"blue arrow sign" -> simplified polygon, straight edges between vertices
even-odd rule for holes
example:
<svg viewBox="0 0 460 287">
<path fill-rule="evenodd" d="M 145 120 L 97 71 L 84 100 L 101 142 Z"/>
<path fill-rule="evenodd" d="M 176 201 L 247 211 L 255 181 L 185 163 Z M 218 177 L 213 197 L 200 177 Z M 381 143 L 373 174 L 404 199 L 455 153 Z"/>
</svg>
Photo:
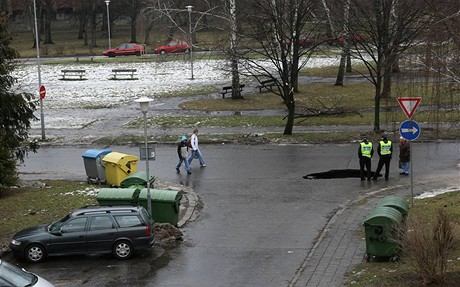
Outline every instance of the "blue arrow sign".
<svg viewBox="0 0 460 287">
<path fill-rule="evenodd" d="M 417 122 L 410 120 L 408 120 L 403 122 L 400 126 L 400 135 L 405 139 L 411 141 L 416 139 L 419 137 L 421 130 Z"/>
</svg>

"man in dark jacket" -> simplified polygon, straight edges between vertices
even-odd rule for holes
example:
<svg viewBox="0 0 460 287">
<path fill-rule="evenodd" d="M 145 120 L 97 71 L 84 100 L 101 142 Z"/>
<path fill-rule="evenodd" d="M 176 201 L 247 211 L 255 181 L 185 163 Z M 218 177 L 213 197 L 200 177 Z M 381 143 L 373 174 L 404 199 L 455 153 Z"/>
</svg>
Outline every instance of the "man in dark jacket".
<svg viewBox="0 0 460 287">
<path fill-rule="evenodd" d="M 180 143 L 178 144 L 177 151 L 179 159 L 179 161 L 177 165 L 176 166 L 176 171 L 179 172 L 180 172 L 180 168 L 182 164 L 182 162 L 184 162 L 186 170 L 188 174 L 191 174 L 191 172 L 189 164 L 187 158 L 188 160 L 188 149 L 187 140 L 186 136 L 182 136 Z"/>
<path fill-rule="evenodd" d="M 385 180 L 388 180 L 389 177 L 390 163 L 392 157 L 393 147 L 392 142 L 388 140 L 386 136 L 383 136 L 381 141 L 379 143 L 377 150 L 377 152 L 380 158 L 379 159 L 378 165 L 376 171 L 374 175 L 373 180 L 377 180 L 379 174 L 383 166 L 385 165 Z"/>
<path fill-rule="evenodd" d="M 360 166 L 360 175 L 362 182 L 365 178 L 364 168 L 366 168 L 367 172 L 367 180 L 370 181 L 371 179 L 371 158 L 373 155 L 374 150 L 371 142 L 369 142 L 367 138 L 364 138 L 364 139 L 360 144 L 358 151 L 359 162 Z"/>
</svg>

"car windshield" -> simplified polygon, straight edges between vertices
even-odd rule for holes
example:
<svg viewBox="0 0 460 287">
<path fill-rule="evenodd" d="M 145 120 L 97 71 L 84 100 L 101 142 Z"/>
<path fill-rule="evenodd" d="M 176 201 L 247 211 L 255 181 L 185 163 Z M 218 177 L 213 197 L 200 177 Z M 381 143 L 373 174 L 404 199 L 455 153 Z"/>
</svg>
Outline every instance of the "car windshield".
<svg viewBox="0 0 460 287">
<path fill-rule="evenodd" d="M 60 229 L 64 224 L 70 217 L 70 215 L 66 215 L 66 216 L 59 220 L 54 222 L 47 227 L 48 232 L 57 231 L 61 230 Z"/>
<path fill-rule="evenodd" d="M 0 286 L 32 286 L 38 281 L 38 277 L 35 275 L 27 272 L 17 267 L 6 262 L 0 260 Z"/>
</svg>

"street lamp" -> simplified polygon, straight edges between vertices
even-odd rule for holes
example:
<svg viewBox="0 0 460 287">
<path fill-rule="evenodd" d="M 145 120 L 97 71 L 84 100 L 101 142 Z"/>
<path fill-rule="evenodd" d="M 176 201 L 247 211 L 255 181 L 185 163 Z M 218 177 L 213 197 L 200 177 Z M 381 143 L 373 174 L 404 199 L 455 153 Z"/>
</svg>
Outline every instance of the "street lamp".
<svg viewBox="0 0 460 287">
<path fill-rule="evenodd" d="M 110 25 L 109 8 L 110 0 L 105 0 L 106 5 L 107 9 L 107 17 L 108 33 L 108 45 L 109 47 L 107 48 L 111 49 L 111 36 Z"/>
<path fill-rule="evenodd" d="M 189 16 L 189 39 L 190 49 L 189 47 L 190 53 L 190 59 L 191 73 L 191 77 L 192 81 L 194 79 L 193 70 L 193 50 L 192 33 L 191 18 L 191 14 L 193 6 L 190 5 L 186 6 Z"/>
<path fill-rule="evenodd" d="M 38 76 L 38 82 L 39 90 L 42 86 L 41 81 L 41 72 L 39 42 L 38 24 L 37 23 L 36 1 L 35 0 L 33 1 L 34 9 L 34 16 L 35 36 L 36 44 L 37 56 Z M 43 99 L 40 94 L 40 113 L 41 123 L 42 139 L 45 140 L 45 129 L 44 116 Z"/>
<path fill-rule="evenodd" d="M 145 156 L 146 164 L 146 176 L 147 198 L 147 205 L 149 214 L 152 215 L 151 197 L 150 190 L 149 166 L 148 142 L 147 137 L 147 124 L 146 115 L 148 111 L 149 107 L 149 103 L 154 100 L 146 97 L 142 97 L 134 101 L 139 103 L 140 105 L 141 112 L 143 113 L 144 125 L 144 134 L 145 148 L 146 158 Z"/>
</svg>

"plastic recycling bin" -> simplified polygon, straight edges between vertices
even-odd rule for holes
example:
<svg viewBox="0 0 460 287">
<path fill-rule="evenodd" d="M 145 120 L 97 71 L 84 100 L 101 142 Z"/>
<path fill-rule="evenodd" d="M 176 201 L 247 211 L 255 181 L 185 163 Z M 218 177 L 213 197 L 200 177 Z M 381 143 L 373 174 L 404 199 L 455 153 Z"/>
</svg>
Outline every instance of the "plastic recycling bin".
<svg viewBox="0 0 460 287">
<path fill-rule="evenodd" d="M 138 197 L 140 192 L 140 188 L 104 188 L 100 189 L 96 198 L 97 202 L 101 205 L 138 205 Z"/>
<path fill-rule="evenodd" d="M 90 149 L 83 153 L 82 157 L 83 157 L 84 164 L 88 183 L 92 181 L 97 183 L 101 183 L 106 181 L 104 162 L 102 160 L 107 154 L 111 153 L 111 150 Z"/>
<path fill-rule="evenodd" d="M 105 170 L 106 180 L 108 184 L 119 187 L 122 181 L 131 174 L 137 172 L 137 163 L 140 159 L 136 156 L 117 152 L 111 152 L 102 159 L 105 164 Z"/>
<path fill-rule="evenodd" d="M 370 256 L 383 257 L 392 257 L 398 254 L 397 245 L 392 239 L 395 235 L 394 228 L 401 224 L 403 217 L 401 213 L 396 209 L 386 206 L 378 206 L 370 212 L 366 217 L 364 222 L 366 245 L 366 254 L 369 259 Z"/>
<path fill-rule="evenodd" d="M 396 209 L 403 215 L 403 219 L 407 217 L 409 210 L 409 205 L 407 201 L 399 197 L 395 196 L 386 196 L 377 202 L 376 206 L 386 206 L 391 207 Z"/>
<path fill-rule="evenodd" d="M 136 172 L 131 174 L 127 177 L 121 182 L 121 187 L 125 187 L 138 186 L 147 187 L 146 172 L 142 171 L 138 171 Z M 153 188 L 153 184 L 155 180 L 155 176 L 149 175 L 150 179 L 149 181 L 150 185 L 150 188 Z"/>
<path fill-rule="evenodd" d="M 162 223 L 169 223 L 176 226 L 179 220 L 180 202 L 182 196 L 182 192 L 178 191 L 170 190 L 166 190 L 150 189 L 151 196 L 152 216 L 155 222 Z M 138 204 L 142 206 L 148 210 L 147 197 L 147 189 L 145 188 L 140 191 L 138 200 Z"/>
</svg>

